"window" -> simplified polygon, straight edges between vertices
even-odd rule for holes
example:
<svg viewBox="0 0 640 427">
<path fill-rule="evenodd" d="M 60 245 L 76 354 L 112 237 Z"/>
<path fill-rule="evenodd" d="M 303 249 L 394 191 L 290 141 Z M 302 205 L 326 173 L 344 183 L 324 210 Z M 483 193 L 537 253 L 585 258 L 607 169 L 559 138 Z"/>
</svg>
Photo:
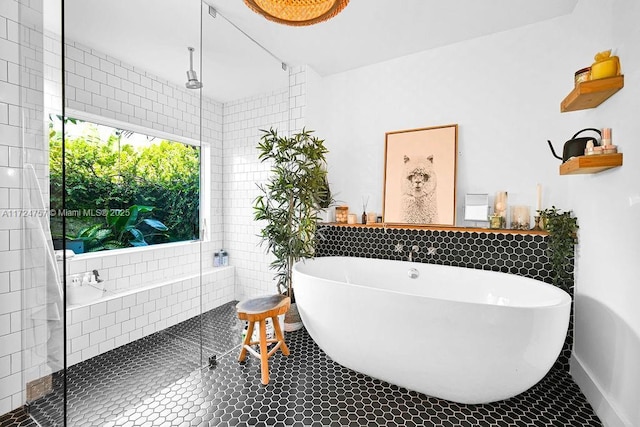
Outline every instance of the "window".
<svg viewBox="0 0 640 427">
<path fill-rule="evenodd" d="M 63 190 L 62 121 L 60 116 L 51 115 L 49 124 L 50 166 L 50 217 L 54 246 L 60 249 L 63 237 L 67 239 L 67 248 L 79 253 L 199 239 L 201 181 L 200 172 L 201 151 L 199 146 L 167 139 L 159 138 L 120 128 L 67 117 L 64 121 L 65 134 L 64 185 Z M 66 219 L 66 231 L 62 229 L 62 217 Z M 65 207 L 62 206 L 62 194 L 65 190 Z"/>
</svg>

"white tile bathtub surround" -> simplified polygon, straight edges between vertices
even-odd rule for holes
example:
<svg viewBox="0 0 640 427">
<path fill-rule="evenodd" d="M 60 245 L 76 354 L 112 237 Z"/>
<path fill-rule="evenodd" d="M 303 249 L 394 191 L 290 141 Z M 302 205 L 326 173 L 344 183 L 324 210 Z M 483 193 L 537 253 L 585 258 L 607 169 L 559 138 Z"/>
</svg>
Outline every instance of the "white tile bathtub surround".
<svg viewBox="0 0 640 427">
<path fill-rule="evenodd" d="M 83 306 L 71 307 L 67 317 L 67 348 L 69 365 L 75 364 L 115 348 L 179 323 L 200 313 L 200 303 L 202 299 L 202 311 L 208 311 L 234 299 L 234 267 L 221 267 L 205 271 L 202 277 L 202 285 L 199 277 L 168 281 L 154 288 L 137 290 L 137 292 L 113 296 L 106 300 Z"/>
</svg>

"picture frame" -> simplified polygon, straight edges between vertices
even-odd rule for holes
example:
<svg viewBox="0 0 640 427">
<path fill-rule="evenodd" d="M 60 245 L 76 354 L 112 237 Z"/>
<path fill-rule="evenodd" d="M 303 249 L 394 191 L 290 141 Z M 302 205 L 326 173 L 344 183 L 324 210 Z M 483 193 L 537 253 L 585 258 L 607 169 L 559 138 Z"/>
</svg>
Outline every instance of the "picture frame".
<svg viewBox="0 0 640 427">
<path fill-rule="evenodd" d="M 455 226 L 456 214 L 456 194 L 457 146 L 458 124 L 386 132 L 385 136 L 385 154 L 383 204 L 383 223 L 394 224 L 435 225 Z"/>
</svg>

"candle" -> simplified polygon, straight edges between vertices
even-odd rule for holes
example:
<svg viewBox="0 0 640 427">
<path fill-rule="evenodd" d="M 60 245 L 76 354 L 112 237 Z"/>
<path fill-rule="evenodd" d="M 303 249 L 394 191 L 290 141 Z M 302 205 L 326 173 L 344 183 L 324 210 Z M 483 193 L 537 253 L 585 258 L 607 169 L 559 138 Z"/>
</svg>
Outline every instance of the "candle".
<svg viewBox="0 0 640 427">
<path fill-rule="evenodd" d="M 501 228 L 502 224 L 502 217 L 498 214 L 497 213 L 490 216 L 490 228 L 493 229 L 497 229 Z"/>
<path fill-rule="evenodd" d="M 336 222 L 339 223 L 347 223 L 348 217 L 348 206 L 337 206 L 335 209 Z"/>
<path fill-rule="evenodd" d="M 541 189 L 541 184 L 537 184 L 537 211 L 541 211 L 541 202 L 542 198 Z"/>
<path fill-rule="evenodd" d="M 529 206 L 511 206 L 511 228 L 513 229 L 526 230 L 530 228 L 530 210 Z"/>
</svg>

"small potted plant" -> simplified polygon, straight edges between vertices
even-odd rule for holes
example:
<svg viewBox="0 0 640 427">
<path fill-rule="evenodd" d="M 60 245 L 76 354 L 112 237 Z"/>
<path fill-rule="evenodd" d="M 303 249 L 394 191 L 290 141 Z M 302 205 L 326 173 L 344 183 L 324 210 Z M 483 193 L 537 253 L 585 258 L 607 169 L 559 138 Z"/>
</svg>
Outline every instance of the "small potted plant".
<svg viewBox="0 0 640 427">
<path fill-rule="evenodd" d="M 579 227 L 577 223 L 577 218 L 573 216 L 571 211 L 563 212 L 554 206 L 539 212 L 545 229 L 549 232 L 547 251 L 552 267 L 552 278 L 553 284 L 569 292 L 573 279 L 572 260 L 574 256 L 574 250 L 577 243 L 577 231 Z"/>
<path fill-rule="evenodd" d="M 269 267 L 277 271 L 275 278 L 280 292 L 292 298 L 291 308 L 285 317 L 285 330 L 290 331 L 299 329 L 303 326 L 297 311 L 292 280 L 292 267 L 298 260 L 314 257 L 315 251 L 317 222 L 320 206 L 328 206 L 333 202 L 328 185 L 325 156 L 328 151 L 324 145 L 324 141 L 312 135 L 313 131 L 304 130 L 289 137 L 279 135 L 275 129 L 264 130 L 258 146 L 259 161 L 271 163 L 271 175 L 266 183 L 257 185 L 261 194 L 254 200 L 254 220 L 265 221 L 260 233 L 261 244 L 265 244 L 275 258 Z"/>
<path fill-rule="evenodd" d="M 317 205 L 318 209 L 317 216 L 318 221 L 325 223 L 333 222 L 332 210 L 330 209 L 334 202 L 330 188 L 328 178 L 325 174 L 325 178 L 323 187 L 319 194 L 319 197 Z"/>
</svg>

